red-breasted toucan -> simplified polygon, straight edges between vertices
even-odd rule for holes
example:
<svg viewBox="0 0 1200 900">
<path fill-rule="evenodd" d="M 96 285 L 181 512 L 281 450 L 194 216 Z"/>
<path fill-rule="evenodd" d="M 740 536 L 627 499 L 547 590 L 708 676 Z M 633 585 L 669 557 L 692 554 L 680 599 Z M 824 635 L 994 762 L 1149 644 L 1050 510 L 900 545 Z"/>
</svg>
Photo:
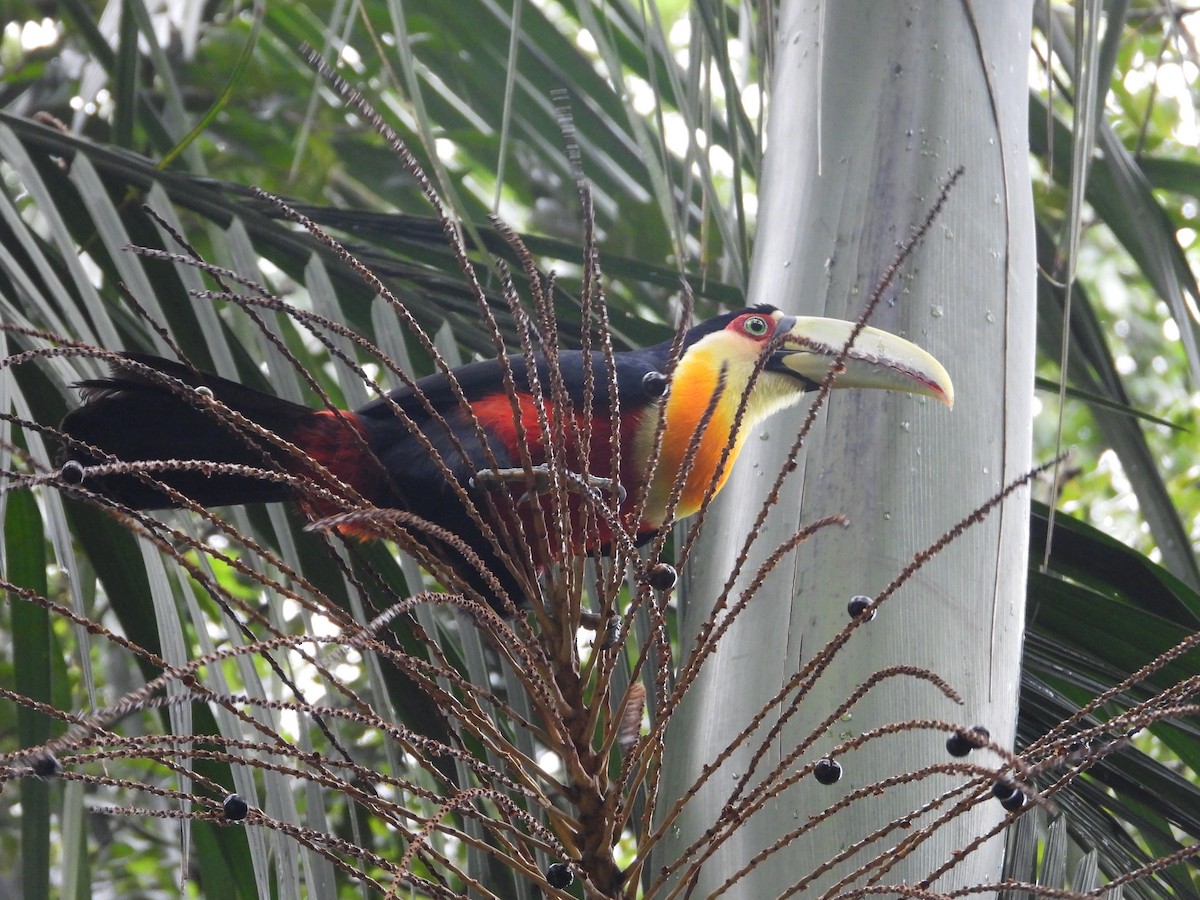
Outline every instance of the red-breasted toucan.
<svg viewBox="0 0 1200 900">
<path fill-rule="evenodd" d="M 314 410 L 177 363 L 141 354 L 123 355 L 108 378 L 81 383 L 85 403 L 67 415 L 60 428 L 69 439 L 62 458 L 84 487 L 135 510 L 180 506 L 159 483 L 205 507 L 298 499 L 313 518 L 359 509 L 403 510 L 454 535 L 496 578 L 486 579 L 451 542 L 424 533 L 420 539 L 474 590 L 499 609 L 509 609 L 495 585 L 518 607 L 530 591 L 528 577 L 562 550 L 530 551 L 525 561 L 513 547 L 517 533 L 509 510 L 520 508 L 525 540 L 536 532 L 531 507 L 550 508 L 545 487 L 531 489 L 522 465 L 545 466 L 552 445 L 563 469 L 587 475 L 582 488 L 608 496 L 614 514 L 564 541 L 552 536 L 548 546 L 594 553 L 611 544 L 616 519 L 633 542 L 655 534 L 666 521 L 672 489 L 690 452 L 694 459 L 671 517 L 680 519 L 696 511 L 713 481 L 719 491 L 750 428 L 818 386 L 855 326 L 849 321 L 787 315 L 766 305 L 709 318 L 686 331 L 668 390 L 664 392 L 672 342 L 614 354 L 615 383 L 602 352 L 561 351 L 557 357 L 570 410 L 556 409 L 554 383 L 545 358 L 538 355 L 534 380 L 521 354 L 509 359 L 520 417 L 504 387 L 504 366 L 498 359 L 472 363 L 452 370 L 465 406 L 446 373 L 430 375 L 353 411 Z M 927 395 L 952 406 L 954 389 L 945 370 L 932 356 L 906 340 L 869 326 L 858 336 L 833 386 L 837 388 L 874 388 Z M 252 467 L 250 473 L 157 467 L 149 475 L 89 473 L 89 468 L 114 461 L 204 461 Z M 648 462 L 664 415 L 659 458 L 651 476 Z M 619 472 L 613 473 L 613 421 L 619 428 Z M 584 409 L 587 364 L 591 364 L 592 408 Z M 743 395 L 742 424 L 726 455 Z M 589 434 L 586 464 L 581 455 L 579 434 Z M 356 530 L 370 532 L 369 517 L 358 517 Z M 620 410 L 614 420 L 610 399 L 615 388 Z M 518 557 L 506 564 L 496 544 Z M 324 488 L 325 494 L 299 488 L 296 483 Z M 263 435 L 266 430 L 301 452 Z M 408 533 L 423 534 L 409 519 Z"/>
</svg>

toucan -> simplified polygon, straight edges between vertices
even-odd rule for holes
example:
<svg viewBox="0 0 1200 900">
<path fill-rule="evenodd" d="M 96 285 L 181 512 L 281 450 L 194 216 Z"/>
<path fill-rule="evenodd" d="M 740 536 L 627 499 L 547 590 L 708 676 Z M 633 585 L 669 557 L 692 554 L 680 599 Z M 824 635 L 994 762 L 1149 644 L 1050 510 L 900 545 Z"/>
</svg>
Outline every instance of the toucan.
<svg viewBox="0 0 1200 900">
<path fill-rule="evenodd" d="M 185 506 L 185 499 L 205 507 L 298 500 L 310 519 L 340 518 L 343 532 L 394 536 L 399 529 L 460 577 L 462 587 L 502 612 L 522 607 L 533 590 L 529 576 L 568 553 L 606 552 L 618 536 L 637 545 L 700 507 L 706 494 L 719 492 L 751 428 L 818 388 L 857 325 L 830 318 L 792 316 L 764 304 L 712 317 L 687 330 L 680 340 L 613 354 L 560 350 L 552 360 L 541 354 L 475 362 L 413 381 L 353 411 L 309 408 L 169 360 L 134 352 L 115 357 L 109 377 L 79 382 L 84 402 L 63 419 L 63 470 L 85 489 L 132 510 Z M 881 389 L 928 396 L 952 407 L 953 385 L 943 365 L 918 346 L 885 331 L 863 326 L 842 362 L 832 387 Z M 565 481 L 566 512 L 548 485 Z M 123 471 L 117 462 L 144 462 L 140 472 Z"/>
</svg>

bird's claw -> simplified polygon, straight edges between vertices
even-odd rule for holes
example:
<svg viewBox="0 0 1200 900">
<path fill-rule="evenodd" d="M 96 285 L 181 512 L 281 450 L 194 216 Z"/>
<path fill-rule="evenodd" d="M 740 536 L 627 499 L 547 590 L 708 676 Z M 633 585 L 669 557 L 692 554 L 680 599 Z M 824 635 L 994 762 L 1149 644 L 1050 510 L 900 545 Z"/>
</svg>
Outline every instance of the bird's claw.
<svg viewBox="0 0 1200 900">
<path fill-rule="evenodd" d="M 522 503 L 536 499 L 537 495 L 547 493 L 553 488 L 553 474 L 549 465 L 541 464 L 530 468 L 484 469 L 477 472 L 469 481 L 469 488 L 489 488 L 510 484 L 526 484 L 530 485 L 517 501 Z M 619 504 L 624 502 L 628 494 L 624 486 L 610 478 L 581 474 L 563 468 L 558 474 L 566 483 L 566 490 L 581 494 L 589 494 L 601 500 L 605 493 L 616 491 Z"/>
</svg>

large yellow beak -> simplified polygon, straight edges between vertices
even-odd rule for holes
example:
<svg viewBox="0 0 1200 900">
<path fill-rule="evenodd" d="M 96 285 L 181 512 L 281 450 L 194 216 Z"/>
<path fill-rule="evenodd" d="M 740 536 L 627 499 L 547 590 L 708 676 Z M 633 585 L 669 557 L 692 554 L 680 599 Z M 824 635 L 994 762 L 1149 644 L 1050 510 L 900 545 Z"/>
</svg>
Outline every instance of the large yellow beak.
<svg viewBox="0 0 1200 900">
<path fill-rule="evenodd" d="M 953 385 L 945 369 L 933 356 L 914 344 L 885 331 L 867 326 L 858 336 L 845 359 L 845 369 L 833 382 L 833 388 L 872 388 L 931 396 L 952 408 L 954 397 Z M 775 351 L 768 366 L 769 370 L 793 375 L 816 385 L 824 379 L 834 358 L 845 345 L 855 327 L 855 323 L 830 318 L 785 316 L 779 320 L 778 331 L 787 331 L 782 346 Z"/>
</svg>

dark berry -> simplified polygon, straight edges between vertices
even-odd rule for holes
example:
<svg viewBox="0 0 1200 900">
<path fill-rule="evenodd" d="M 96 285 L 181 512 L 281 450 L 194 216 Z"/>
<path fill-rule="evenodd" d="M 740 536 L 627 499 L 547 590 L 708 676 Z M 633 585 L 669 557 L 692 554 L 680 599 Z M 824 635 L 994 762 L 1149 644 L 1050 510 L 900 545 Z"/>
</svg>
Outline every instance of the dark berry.
<svg viewBox="0 0 1200 900">
<path fill-rule="evenodd" d="M 872 598 L 862 595 L 856 595 L 847 603 L 847 611 L 852 619 L 861 617 L 872 602 Z M 863 621 L 870 621 L 875 617 L 876 611 L 872 609 Z"/>
<path fill-rule="evenodd" d="M 828 758 L 823 758 L 816 763 L 814 767 L 814 775 L 819 783 L 826 785 L 830 785 L 837 782 L 841 779 L 843 771 L 842 766 L 835 760 Z"/>
<path fill-rule="evenodd" d="M 570 887 L 574 880 L 574 875 L 567 863 L 557 862 L 549 866 L 545 873 L 546 879 L 550 886 L 557 889 L 564 889 Z"/>
<path fill-rule="evenodd" d="M 1092 749 L 1090 741 L 1079 740 L 1075 740 L 1068 745 L 1066 758 L 1068 763 L 1075 763 L 1084 759 L 1088 756 Z"/>
<path fill-rule="evenodd" d="M 223 800 L 223 813 L 225 818 L 229 820 L 236 821 L 244 819 L 247 815 L 249 811 L 249 806 L 246 800 L 236 793 L 231 793 Z"/>
<path fill-rule="evenodd" d="M 666 591 L 671 589 L 677 584 L 677 571 L 671 564 L 660 562 L 647 569 L 647 580 L 651 587 L 659 591 Z"/>
<path fill-rule="evenodd" d="M 1025 794 L 1018 789 L 1009 796 L 1000 800 L 1002 807 L 1009 812 L 1014 812 L 1023 808 L 1026 802 Z"/>
<path fill-rule="evenodd" d="M 993 796 L 999 800 L 1005 810 L 1014 811 L 1021 809 L 1025 802 L 1025 795 L 1013 782 L 1007 779 L 1003 779 L 994 783 L 991 790 Z"/>
<path fill-rule="evenodd" d="M 84 466 L 76 460 L 69 460 L 63 464 L 60 469 L 59 474 L 62 480 L 70 484 L 80 484 L 84 480 L 85 474 Z"/>
<path fill-rule="evenodd" d="M 61 765 L 55 756 L 49 753 L 45 753 L 31 760 L 31 769 L 36 776 L 43 779 L 49 779 L 58 777 L 61 773 Z"/>
<path fill-rule="evenodd" d="M 659 399 L 664 396 L 668 388 L 668 378 L 664 373 L 653 370 L 644 375 L 642 381 L 642 387 L 645 395 L 648 399 L 653 400 Z"/>
<path fill-rule="evenodd" d="M 948 753 L 954 757 L 966 757 L 974 747 L 965 736 L 963 733 L 959 732 L 951 735 L 946 741 L 946 748 Z"/>
<path fill-rule="evenodd" d="M 964 757 L 972 751 L 984 745 L 990 737 L 988 729 L 980 725 L 975 725 L 968 731 L 962 731 L 952 734 L 946 741 L 946 749 L 951 756 L 958 757 Z"/>
</svg>

